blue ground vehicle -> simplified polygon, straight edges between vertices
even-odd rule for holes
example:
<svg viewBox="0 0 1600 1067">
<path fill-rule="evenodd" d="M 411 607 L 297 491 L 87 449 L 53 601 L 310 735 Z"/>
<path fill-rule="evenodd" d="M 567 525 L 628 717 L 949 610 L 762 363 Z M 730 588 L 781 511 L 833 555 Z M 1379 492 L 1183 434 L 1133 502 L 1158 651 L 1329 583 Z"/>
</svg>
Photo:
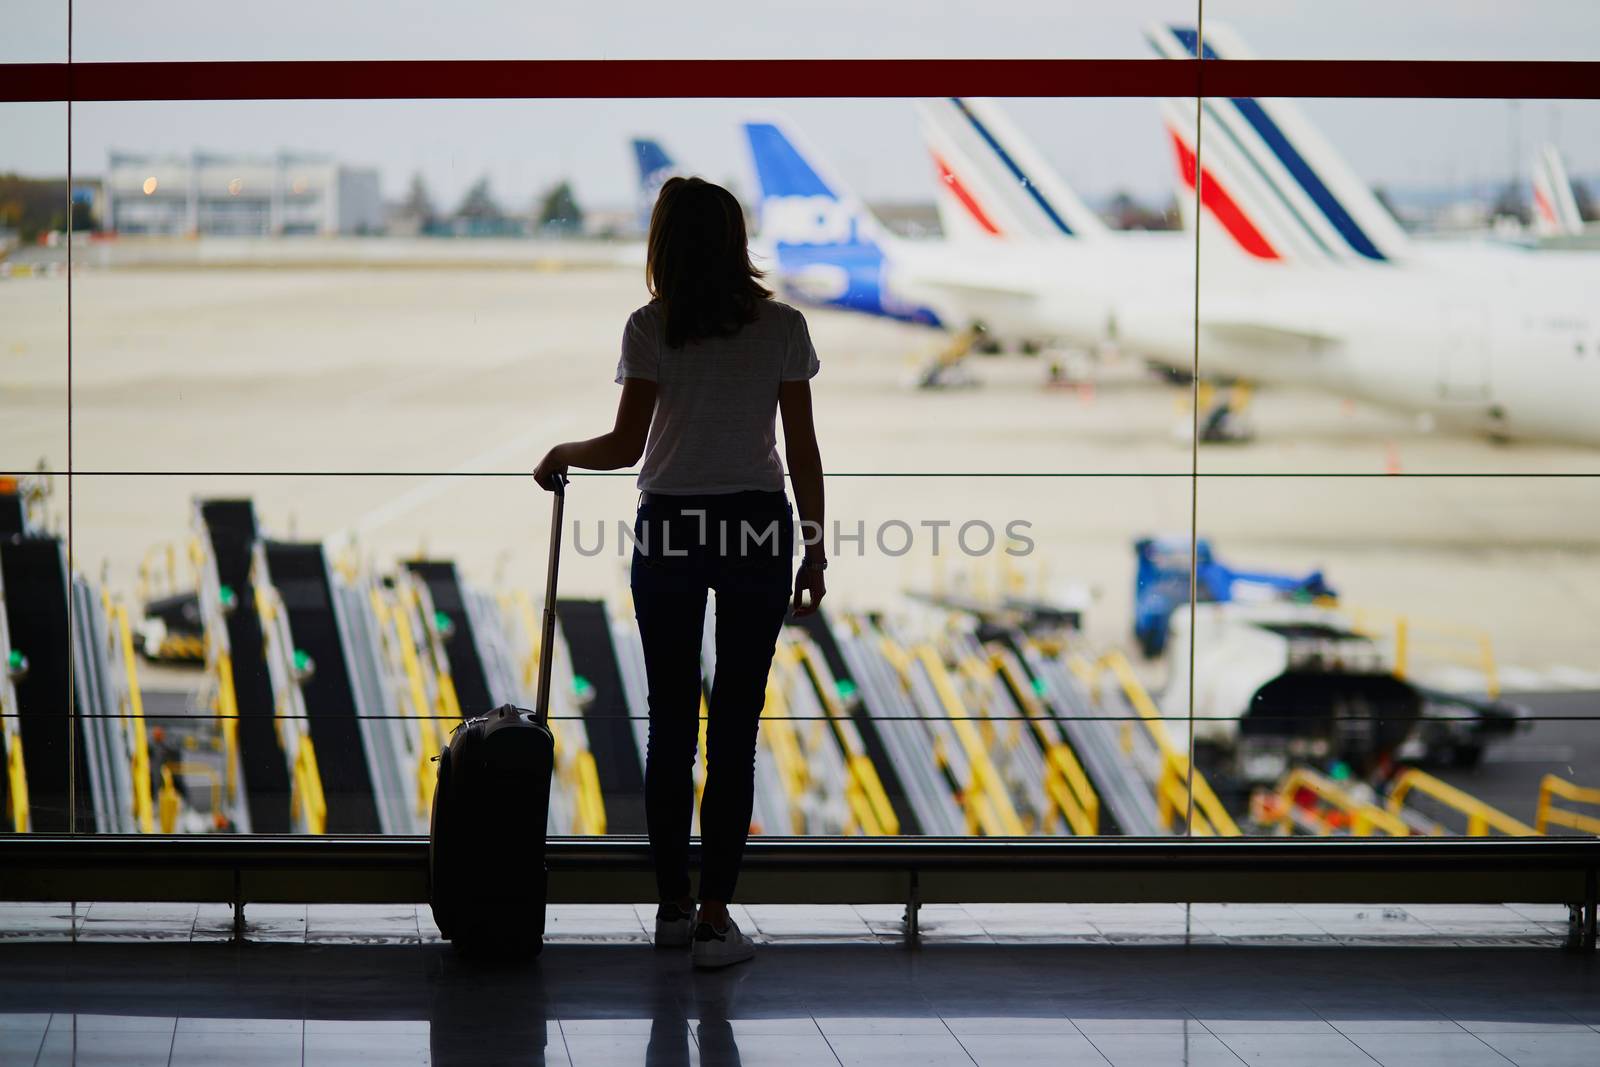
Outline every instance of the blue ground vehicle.
<svg viewBox="0 0 1600 1067">
<path fill-rule="evenodd" d="M 1137 559 L 1134 632 L 1142 652 L 1150 659 L 1160 655 L 1166 647 L 1169 620 L 1175 608 L 1188 603 L 1190 594 L 1190 539 L 1183 536 L 1140 538 L 1135 544 Z M 1215 559 L 1209 539 L 1199 538 L 1194 542 L 1195 558 L 1196 601 L 1222 603 L 1244 598 L 1261 598 L 1309 600 L 1336 595 L 1319 570 L 1298 576 L 1235 569 Z"/>
</svg>

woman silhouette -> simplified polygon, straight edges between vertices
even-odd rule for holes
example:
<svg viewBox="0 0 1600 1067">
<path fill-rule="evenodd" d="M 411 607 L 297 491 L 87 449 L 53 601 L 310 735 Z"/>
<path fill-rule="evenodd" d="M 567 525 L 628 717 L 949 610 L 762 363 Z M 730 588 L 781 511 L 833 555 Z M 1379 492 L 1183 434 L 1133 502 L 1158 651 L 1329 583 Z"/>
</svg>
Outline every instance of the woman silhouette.
<svg viewBox="0 0 1600 1067">
<path fill-rule="evenodd" d="M 631 584 L 647 670 L 650 721 L 645 786 L 648 832 L 660 896 L 655 935 L 657 947 L 691 946 L 694 964 L 715 968 L 751 958 L 754 946 L 728 915 L 752 815 L 755 739 L 775 642 L 790 604 L 794 527 L 776 443 L 775 416 L 782 412 L 787 464 L 804 530 L 823 529 L 823 472 L 813 424 L 809 380 L 820 368 L 803 315 L 770 297 L 749 257 L 742 208 L 727 190 L 696 178 L 672 178 L 662 186 L 649 225 L 646 272 L 651 301 L 629 316 L 616 378 L 623 387 L 613 430 L 597 438 L 555 446 L 533 474 L 546 489 L 570 466 L 609 471 L 642 460 Z M 698 914 L 690 890 L 688 849 L 693 810 L 692 774 L 702 690 L 700 654 L 708 589 L 716 592 L 716 665 L 706 732 L 707 774 L 701 804 L 702 859 Z M 824 593 L 825 554 L 819 537 L 806 547 L 791 587 L 795 614 L 814 612 Z"/>
</svg>

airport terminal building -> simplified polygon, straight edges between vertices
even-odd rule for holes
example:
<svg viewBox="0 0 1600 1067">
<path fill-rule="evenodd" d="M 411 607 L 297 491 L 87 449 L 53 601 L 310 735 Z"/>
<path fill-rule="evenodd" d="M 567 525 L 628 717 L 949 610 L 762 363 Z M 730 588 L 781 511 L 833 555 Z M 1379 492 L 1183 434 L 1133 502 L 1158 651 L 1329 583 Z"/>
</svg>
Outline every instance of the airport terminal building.
<svg viewBox="0 0 1600 1067">
<path fill-rule="evenodd" d="M 564 10 L 486 0 L 397 17 L 381 0 L 254 7 L 48 1 L 7 5 L 0 52 L 0 792 L 0 1064 L 949 1067 L 1572 1067 L 1600 1065 L 1600 264 L 1600 224 L 1569 172 L 1600 176 L 1600 3 L 1388 0 L 854 5 L 849 24 L 758 5 Z M 1506 224 L 1526 199 L 1524 128 L 1541 132 L 1532 229 Z M 1459 194 L 1474 208 L 1458 227 L 1440 213 Z"/>
<path fill-rule="evenodd" d="M 325 156 L 282 151 L 268 158 L 195 152 L 186 157 L 112 152 L 106 169 L 103 216 L 109 229 L 121 234 L 169 236 L 194 235 L 240 237 L 359 234 L 377 232 L 383 221 L 379 177 L 376 168 L 347 166 Z"/>
</svg>

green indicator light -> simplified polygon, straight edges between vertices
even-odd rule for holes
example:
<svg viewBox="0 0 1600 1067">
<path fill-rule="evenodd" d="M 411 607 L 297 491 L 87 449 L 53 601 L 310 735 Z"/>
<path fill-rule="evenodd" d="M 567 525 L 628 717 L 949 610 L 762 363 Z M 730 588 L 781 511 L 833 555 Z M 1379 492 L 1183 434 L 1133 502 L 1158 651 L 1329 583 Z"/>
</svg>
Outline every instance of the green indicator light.
<svg viewBox="0 0 1600 1067">
<path fill-rule="evenodd" d="M 1352 771 L 1350 766 L 1346 763 L 1342 761 L 1336 761 L 1330 769 L 1330 777 L 1336 781 L 1349 781 L 1352 777 Z"/>
<path fill-rule="evenodd" d="M 593 692 L 593 686 L 588 679 L 580 675 L 574 675 L 573 680 L 574 690 L 579 697 L 584 697 Z"/>
<path fill-rule="evenodd" d="M 305 650 L 296 648 L 293 654 L 293 665 L 296 672 L 303 673 L 308 669 L 311 663 L 311 657 Z"/>
<path fill-rule="evenodd" d="M 1037 695 L 1043 695 L 1047 689 L 1043 678 L 1037 677 L 1032 680 L 1032 688 Z"/>
<path fill-rule="evenodd" d="M 237 595 L 234 589 L 229 585 L 224 584 L 219 586 L 219 601 L 224 607 L 231 608 L 237 603 Z"/>
<path fill-rule="evenodd" d="M 21 670 L 26 661 L 25 657 L 21 651 L 13 648 L 9 653 L 7 662 L 9 670 L 13 672 Z"/>
<path fill-rule="evenodd" d="M 443 631 L 449 630 L 453 624 L 450 616 L 446 613 L 442 611 L 435 611 L 433 618 L 436 629 Z"/>
<path fill-rule="evenodd" d="M 838 679 L 836 683 L 836 688 L 838 695 L 841 699 L 848 699 L 854 696 L 857 691 L 857 686 L 851 679 Z"/>
</svg>

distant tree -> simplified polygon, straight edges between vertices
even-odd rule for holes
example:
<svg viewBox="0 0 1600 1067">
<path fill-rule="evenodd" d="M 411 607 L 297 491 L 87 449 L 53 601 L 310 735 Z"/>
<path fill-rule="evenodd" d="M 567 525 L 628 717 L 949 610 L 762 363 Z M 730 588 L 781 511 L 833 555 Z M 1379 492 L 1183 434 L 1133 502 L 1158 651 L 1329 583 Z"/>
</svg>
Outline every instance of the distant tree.
<svg viewBox="0 0 1600 1067">
<path fill-rule="evenodd" d="M 581 232 L 583 227 L 583 213 L 575 198 L 570 182 L 562 180 L 543 194 L 536 218 L 538 227 L 543 231 L 566 234 L 576 234 Z"/>
<path fill-rule="evenodd" d="M 0 174 L 0 228 L 15 229 L 21 242 L 31 243 L 44 233 L 66 229 L 68 215 L 67 184 L 62 179 L 30 178 L 11 173 Z M 88 209 L 82 208 L 75 228 L 85 228 L 88 222 Z"/>
<path fill-rule="evenodd" d="M 415 173 L 412 178 L 405 198 L 402 203 L 400 215 L 416 220 L 423 228 L 431 224 L 437 219 L 437 213 L 423 177 L 420 173 Z"/>
<path fill-rule="evenodd" d="M 504 218 L 504 213 L 494 199 L 490 190 L 488 176 L 483 176 L 468 191 L 456 213 L 456 218 L 482 222 L 495 222 Z"/>
</svg>

